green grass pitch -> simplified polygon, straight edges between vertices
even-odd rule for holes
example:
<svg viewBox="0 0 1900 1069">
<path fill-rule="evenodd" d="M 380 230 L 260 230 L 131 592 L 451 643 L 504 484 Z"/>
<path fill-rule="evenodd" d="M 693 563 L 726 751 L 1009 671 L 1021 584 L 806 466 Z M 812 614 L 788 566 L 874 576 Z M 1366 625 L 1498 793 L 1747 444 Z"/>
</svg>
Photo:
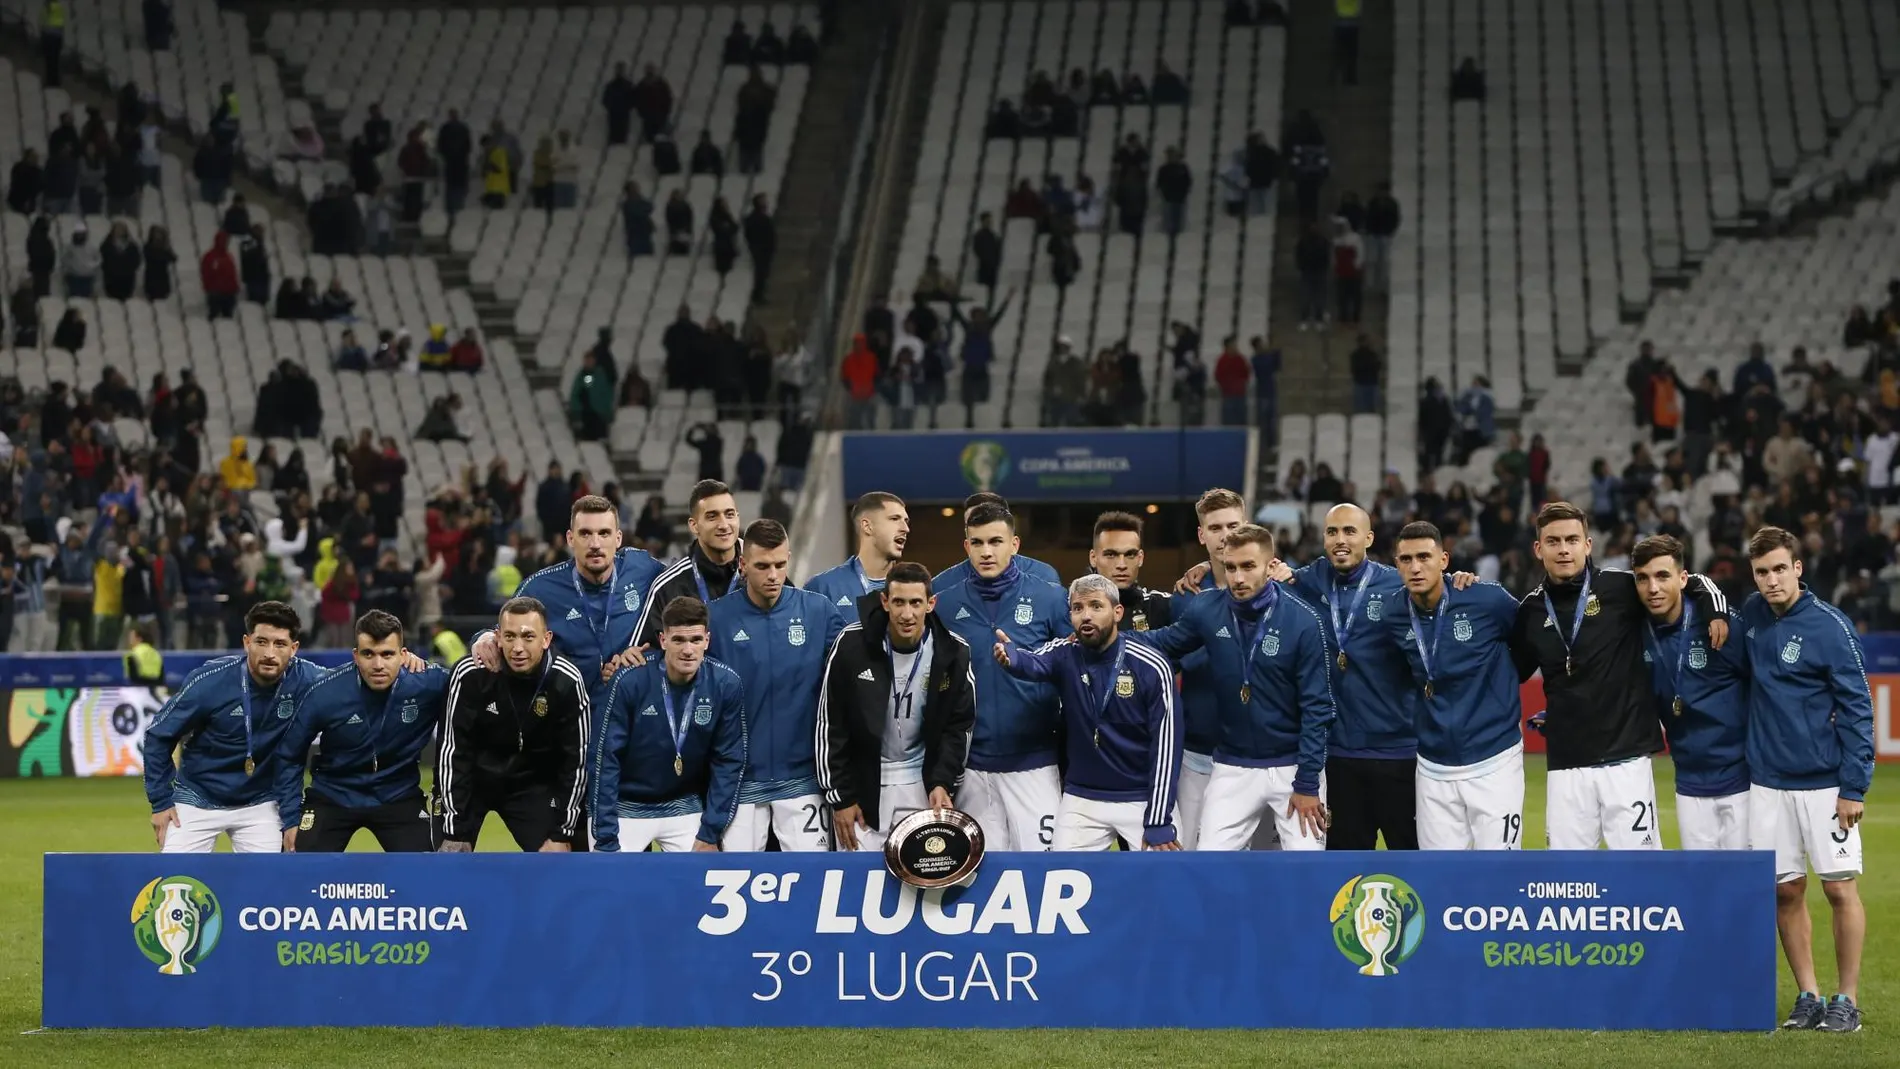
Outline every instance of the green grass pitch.
<svg viewBox="0 0 1900 1069">
<path fill-rule="evenodd" d="M 38 1027 L 41 959 L 41 855 L 47 851 L 143 851 L 152 847 L 140 785 L 132 780 L 0 780 L 0 1005 L 0 1066 L 190 1067 L 423 1065 L 532 1067 L 562 1065 L 735 1066 L 756 1069 L 798 1066 L 991 1067 L 1282 1066 L 1473 1066 L 1709 1067 L 1732 1069 L 1900 1065 L 1900 801 L 1900 766 L 1879 768 L 1864 829 L 1869 875 L 1860 882 L 1870 921 L 1861 996 L 1867 1024 L 1859 1035 L 1402 1031 L 1332 1032 L 737 1030 L 661 1031 L 398 1029 L 26 1033 Z M 1827 908 L 1817 886 L 1810 886 L 1819 972 L 1825 987 L 1834 970 Z M 1543 842 L 1543 767 L 1535 756 L 1529 764 L 1525 842 Z M 1667 846 L 1675 846 L 1669 764 L 1657 763 Z M 1793 994 L 1785 969 L 1779 975 L 1783 1011 Z M 498 848 L 508 837 L 494 834 L 487 840 Z M 356 848 L 375 848 L 365 833 Z"/>
</svg>

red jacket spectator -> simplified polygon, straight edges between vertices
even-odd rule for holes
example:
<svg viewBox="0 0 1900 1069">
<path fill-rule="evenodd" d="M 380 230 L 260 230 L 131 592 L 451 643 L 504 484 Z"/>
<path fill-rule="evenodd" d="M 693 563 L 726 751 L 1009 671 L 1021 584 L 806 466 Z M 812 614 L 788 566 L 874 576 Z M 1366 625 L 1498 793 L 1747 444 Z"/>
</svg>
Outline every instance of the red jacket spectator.
<svg viewBox="0 0 1900 1069">
<path fill-rule="evenodd" d="M 865 401 L 872 399 L 875 394 L 878 365 L 877 356 L 870 350 L 865 334 L 859 333 L 854 335 L 852 346 L 843 363 L 842 374 L 854 400 Z"/>
<path fill-rule="evenodd" d="M 220 296 L 237 296 L 240 288 L 239 271 L 235 260 L 228 249 L 229 235 L 221 229 L 215 236 L 213 247 L 205 253 L 201 260 L 201 281 L 204 292 L 209 295 Z"/>
<path fill-rule="evenodd" d="M 337 572 L 323 589 L 317 610 L 319 624 L 334 626 L 351 624 L 354 618 L 354 604 L 359 594 L 359 588 L 353 567 L 346 563 L 339 567 Z"/>
<path fill-rule="evenodd" d="M 1223 398 L 1240 398 L 1245 396 L 1250 374 L 1248 360 L 1229 345 L 1224 348 L 1216 363 L 1214 377 Z"/>
<path fill-rule="evenodd" d="M 1046 205 L 1041 195 L 1027 179 L 1023 179 L 1006 200 L 1005 217 L 1009 219 L 1022 218 L 1033 219 L 1040 223 L 1046 211 Z"/>
<path fill-rule="evenodd" d="M 454 344 L 450 352 L 450 365 L 455 371 L 480 372 L 484 363 L 484 353 L 472 329 L 465 332 L 461 339 Z"/>
<path fill-rule="evenodd" d="M 425 520 L 427 549 L 430 557 L 441 557 L 449 574 L 453 574 L 459 563 L 460 550 L 464 534 L 464 528 L 447 525 L 440 510 L 431 508 L 426 513 Z"/>
</svg>

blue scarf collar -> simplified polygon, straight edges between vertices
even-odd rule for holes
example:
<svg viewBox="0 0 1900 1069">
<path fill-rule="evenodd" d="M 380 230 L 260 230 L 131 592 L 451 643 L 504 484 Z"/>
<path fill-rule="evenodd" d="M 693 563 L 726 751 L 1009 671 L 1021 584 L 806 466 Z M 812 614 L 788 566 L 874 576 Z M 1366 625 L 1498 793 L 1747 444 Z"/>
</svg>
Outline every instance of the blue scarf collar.
<svg viewBox="0 0 1900 1069">
<path fill-rule="evenodd" d="M 1277 597 L 1276 584 L 1268 582 L 1259 594 L 1249 600 L 1243 601 L 1237 598 L 1233 599 L 1234 608 L 1241 616 L 1251 619 L 1257 618 L 1273 606 Z"/>
<path fill-rule="evenodd" d="M 1336 586 L 1348 586 L 1357 582 L 1373 564 L 1370 558 L 1365 558 L 1356 567 L 1345 573 L 1339 573 L 1335 567 L 1333 571 Z"/>
<path fill-rule="evenodd" d="M 986 578 L 974 571 L 969 584 L 982 600 L 993 602 L 999 600 L 1014 589 L 1021 575 L 1017 562 L 1013 558 L 1009 565 L 994 578 Z"/>
</svg>

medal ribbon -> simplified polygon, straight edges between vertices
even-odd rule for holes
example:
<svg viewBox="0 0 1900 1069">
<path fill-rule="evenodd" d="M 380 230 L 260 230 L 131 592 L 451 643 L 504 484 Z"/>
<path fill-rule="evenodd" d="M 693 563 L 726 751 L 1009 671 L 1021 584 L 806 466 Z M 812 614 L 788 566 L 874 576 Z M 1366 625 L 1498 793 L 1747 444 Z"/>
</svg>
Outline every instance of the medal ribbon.
<svg viewBox="0 0 1900 1069">
<path fill-rule="evenodd" d="M 863 595 L 885 589 L 885 581 L 870 579 L 863 568 L 860 558 L 854 555 L 850 561 L 859 581 Z"/>
<path fill-rule="evenodd" d="M 597 626 L 591 614 L 583 612 L 582 618 L 596 638 L 599 649 L 605 652 L 607 648 L 607 635 L 610 627 L 613 599 L 617 577 L 617 558 L 605 582 L 605 596 L 602 617 Z M 583 607 L 587 604 L 587 595 L 582 587 L 579 562 L 570 575 L 578 601 Z"/>
<path fill-rule="evenodd" d="M 690 565 L 689 570 L 694 578 L 701 602 L 709 606 L 713 599 L 710 594 L 709 588 L 696 560 Z M 724 593 L 729 594 L 738 587 L 740 580 L 740 568 L 735 566 L 733 574 Z"/>
<path fill-rule="evenodd" d="M 691 722 L 693 699 L 696 691 L 697 675 L 687 691 L 682 713 L 676 716 L 670 681 L 662 670 L 662 679 L 663 703 L 676 754 L 676 772 L 683 761 L 683 743 Z"/>
<path fill-rule="evenodd" d="M 243 713 L 246 747 L 245 769 L 247 777 L 253 773 L 255 766 L 253 748 L 253 707 L 251 691 L 251 674 L 247 663 L 240 677 L 241 706 Z M 289 669 L 288 664 L 285 669 L 286 674 Z"/>
<path fill-rule="evenodd" d="M 1433 662 L 1436 655 L 1440 626 L 1448 611 L 1450 587 L 1444 586 L 1437 609 L 1433 616 L 1432 637 L 1429 650 L 1424 640 L 1424 630 L 1416 611 L 1416 605 L 1410 597 L 1406 598 L 1414 642 L 1426 673 L 1426 687 L 1429 692 L 1433 688 L 1435 677 Z"/>
<path fill-rule="evenodd" d="M 1373 570 L 1369 561 L 1361 564 L 1362 576 L 1357 585 L 1353 598 L 1342 620 L 1339 610 L 1342 599 L 1337 596 L 1338 588 L 1336 584 L 1334 592 L 1335 596 L 1329 599 L 1329 613 L 1334 624 L 1339 649 L 1343 655 L 1354 619 L 1364 600 Z"/>
<path fill-rule="evenodd" d="M 1682 603 L 1682 611 L 1679 636 L 1681 641 L 1676 655 L 1674 669 L 1668 678 L 1674 700 L 1681 701 L 1681 681 L 1686 655 L 1692 642 L 1693 605 L 1685 598 Z M 1665 665 L 1661 649 L 1661 639 L 1652 620 L 1648 624 L 1644 636 L 1652 657 L 1658 665 Z"/>
<path fill-rule="evenodd" d="M 1094 698 L 1093 691 L 1090 695 L 1094 707 L 1092 711 L 1095 716 L 1095 736 L 1099 747 L 1101 725 L 1105 717 L 1107 708 L 1113 697 L 1115 687 L 1124 668 L 1127 641 L 1126 636 L 1118 634 L 1115 643 L 1116 652 L 1108 679 L 1099 699 Z"/>
<path fill-rule="evenodd" d="M 1260 644 L 1265 634 L 1273 612 L 1277 605 L 1277 592 L 1271 583 L 1265 589 L 1265 603 L 1260 622 L 1249 639 L 1241 647 L 1241 658 L 1244 676 L 1251 661 L 1252 650 Z M 1237 609 L 1234 605 L 1230 605 L 1235 640 L 1240 641 L 1244 632 Z"/>
<path fill-rule="evenodd" d="M 1558 624 L 1558 615 L 1548 589 L 1544 590 L 1543 599 L 1554 628 L 1557 632 L 1566 654 L 1566 676 L 1574 669 L 1574 646 L 1580 633 L 1591 591 L 1591 577 L 1587 564 L 1573 615 L 1573 622 L 1568 632 Z"/>
<path fill-rule="evenodd" d="M 914 652 L 913 660 L 901 689 L 895 685 L 895 672 L 894 668 L 896 652 L 888 636 L 884 639 L 887 654 L 893 661 L 893 683 L 892 704 L 896 704 L 904 693 L 909 693 L 915 682 L 918 671 L 924 659 L 924 652 L 932 639 L 927 628 Z"/>
</svg>

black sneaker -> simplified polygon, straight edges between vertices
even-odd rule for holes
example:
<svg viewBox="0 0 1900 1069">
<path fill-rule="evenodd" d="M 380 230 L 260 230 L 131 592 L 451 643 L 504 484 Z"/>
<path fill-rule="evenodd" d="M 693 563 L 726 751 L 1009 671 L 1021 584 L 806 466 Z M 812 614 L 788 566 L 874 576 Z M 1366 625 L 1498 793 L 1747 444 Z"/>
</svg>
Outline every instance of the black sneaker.
<svg viewBox="0 0 1900 1069">
<path fill-rule="evenodd" d="M 1817 1027 L 1818 1031 L 1847 1033 L 1859 1031 L 1861 1027 L 1861 1012 L 1856 1004 L 1845 995 L 1836 995 L 1827 1005 L 1822 1019 Z"/>
<path fill-rule="evenodd" d="M 1802 992 L 1798 996 L 1791 1013 L 1781 1026 L 1783 1029 L 1810 1030 L 1821 1026 L 1828 1007 L 1815 993 Z"/>
</svg>

